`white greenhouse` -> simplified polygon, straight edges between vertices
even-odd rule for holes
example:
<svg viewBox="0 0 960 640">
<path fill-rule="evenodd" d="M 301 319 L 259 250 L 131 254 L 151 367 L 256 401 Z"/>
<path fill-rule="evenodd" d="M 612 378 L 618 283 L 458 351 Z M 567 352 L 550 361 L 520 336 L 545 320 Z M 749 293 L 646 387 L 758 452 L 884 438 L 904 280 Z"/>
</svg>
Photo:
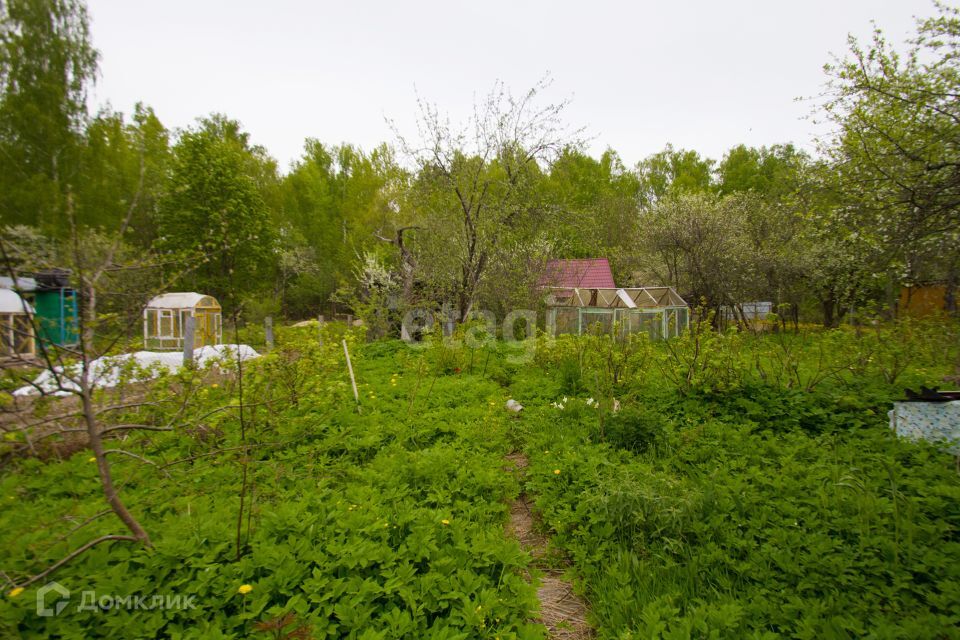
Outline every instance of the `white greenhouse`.
<svg viewBox="0 0 960 640">
<path fill-rule="evenodd" d="M 194 319 L 194 348 L 220 344 L 222 340 L 222 309 L 217 300 L 211 296 L 193 292 L 178 292 L 159 295 L 150 300 L 143 312 L 144 334 L 144 348 L 148 350 L 178 350 L 184 348 L 184 336 L 189 316 Z"/>
<path fill-rule="evenodd" d="M 21 357 L 34 355 L 36 350 L 35 339 L 32 318 L 34 312 L 32 307 L 22 299 L 18 293 L 10 289 L 0 288 L 0 357 Z"/>
</svg>

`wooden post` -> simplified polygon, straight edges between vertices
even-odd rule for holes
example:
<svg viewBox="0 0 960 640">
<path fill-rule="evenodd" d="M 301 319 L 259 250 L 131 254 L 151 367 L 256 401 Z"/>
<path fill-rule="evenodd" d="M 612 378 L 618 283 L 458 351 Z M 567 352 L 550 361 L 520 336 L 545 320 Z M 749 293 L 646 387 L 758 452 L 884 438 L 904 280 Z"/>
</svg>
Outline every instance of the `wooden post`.
<svg viewBox="0 0 960 640">
<path fill-rule="evenodd" d="M 264 318 L 265 333 L 266 347 L 267 351 L 272 351 L 274 347 L 274 340 L 273 323 L 272 316 L 268 316 Z"/>
<path fill-rule="evenodd" d="M 359 397 L 358 390 L 355 379 L 347 344 L 345 338 L 342 342 L 349 374 L 356 403 L 359 411 Z"/>
<path fill-rule="evenodd" d="M 192 314 L 185 317 L 185 325 L 183 328 L 183 367 L 192 367 L 194 364 L 193 354 L 195 338 L 195 319 Z"/>
<path fill-rule="evenodd" d="M 347 314 L 346 325 L 347 323 L 347 329 L 352 328 L 353 324 L 353 315 L 351 314 Z"/>
<path fill-rule="evenodd" d="M 322 348 L 323 344 L 323 329 L 325 321 L 323 313 L 318 316 L 318 336 L 319 344 Z"/>
</svg>

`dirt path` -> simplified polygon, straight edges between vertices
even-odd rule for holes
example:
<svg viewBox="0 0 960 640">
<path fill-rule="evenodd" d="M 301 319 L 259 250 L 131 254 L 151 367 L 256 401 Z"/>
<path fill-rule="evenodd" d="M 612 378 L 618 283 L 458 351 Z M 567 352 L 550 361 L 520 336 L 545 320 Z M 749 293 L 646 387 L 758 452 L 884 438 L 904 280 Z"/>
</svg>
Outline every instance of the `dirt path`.
<svg viewBox="0 0 960 640">
<path fill-rule="evenodd" d="M 536 531 L 536 517 L 532 510 L 532 502 L 524 493 L 510 505 L 510 516 L 506 531 L 507 535 L 516 538 L 524 549 L 534 557 L 534 566 L 543 573 L 537 593 L 540 604 L 540 620 L 548 630 L 550 638 L 556 640 L 582 640 L 594 637 L 593 631 L 587 622 L 587 605 L 574 591 L 570 582 L 563 578 L 563 571 L 556 568 L 564 563 L 547 557 L 549 538 Z M 528 463 L 527 458 L 521 453 L 513 453 L 506 457 L 506 470 L 522 480 Z"/>
</svg>

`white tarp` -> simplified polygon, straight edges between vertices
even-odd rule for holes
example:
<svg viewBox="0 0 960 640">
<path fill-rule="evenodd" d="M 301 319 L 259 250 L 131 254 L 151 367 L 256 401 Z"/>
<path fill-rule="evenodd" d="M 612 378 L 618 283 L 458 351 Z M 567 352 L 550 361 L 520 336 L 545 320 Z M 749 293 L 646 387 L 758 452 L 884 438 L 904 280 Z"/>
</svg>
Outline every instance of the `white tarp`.
<svg viewBox="0 0 960 640">
<path fill-rule="evenodd" d="M 183 363 L 183 356 L 181 352 L 159 352 L 140 351 L 133 353 L 99 358 L 91 361 L 91 374 L 93 386 L 102 388 L 115 387 L 123 380 L 134 382 L 153 378 L 164 372 L 175 372 Z M 194 359 L 198 366 L 204 366 L 215 361 L 223 362 L 226 367 L 235 364 L 238 358 L 242 361 L 258 357 L 258 353 L 248 345 L 222 344 L 224 345 L 205 346 L 194 351 Z M 70 390 L 79 390 L 78 384 L 60 375 L 61 385 L 57 384 L 55 375 L 50 370 L 45 370 L 34 379 L 33 384 L 22 387 L 14 391 L 14 395 L 22 396 L 39 394 L 38 388 L 52 395 L 63 396 L 70 395 Z M 78 370 L 76 366 L 70 368 L 72 377 L 78 376 Z M 57 367 L 57 374 L 63 374 L 62 368 Z"/>
</svg>

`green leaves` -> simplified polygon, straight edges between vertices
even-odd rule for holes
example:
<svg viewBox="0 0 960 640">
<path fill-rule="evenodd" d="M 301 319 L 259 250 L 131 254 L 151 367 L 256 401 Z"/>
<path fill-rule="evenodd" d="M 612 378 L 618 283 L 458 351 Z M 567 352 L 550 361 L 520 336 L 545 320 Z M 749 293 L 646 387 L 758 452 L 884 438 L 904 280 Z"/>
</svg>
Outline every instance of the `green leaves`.
<svg viewBox="0 0 960 640">
<path fill-rule="evenodd" d="M 293 613 L 288 630 L 305 624 L 314 638 L 537 638 L 542 633 L 528 623 L 536 604 L 534 590 L 519 576 L 529 559 L 502 531 L 506 500 L 518 491 L 515 480 L 500 468 L 509 443 L 503 415 L 490 409 L 488 399 L 502 392 L 496 384 L 475 376 L 442 376 L 418 400 L 416 414 L 405 417 L 416 372 L 401 363 L 417 363 L 405 345 L 364 347 L 349 336 L 357 377 L 367 398 L 363 415 L 337 408 L 350 394 L 335 383 L 343 373 L 342 350 L 330 334 L 320 348 L 314 328 L 278 331 L 278 350 L 245 366 L 245 393 L 263 403 L 248 414 L 249 470 L 253 494 L 247 552 L 238 562 L 234 553 L 239 475 L 236 412 L 211 410 L 236 401 L 236 381 L 226 376 L 197 393 L 179 422 L 219 428 L 222 440 L 207 441 L 191 428 L 131 438 L 124 444 L 159 460 L 196 459 L 169 467 L 170 476 L 146 472 L 133 461 L 117 459 L 116 470 L 125 494 L 156 538 L 155 550 L 97 547 L 58 572 L 57 579 L 77 593 L 94 588 L 99 594 L 170 594 L 194 597 L 197 609 L 65 613 L 63 621 L 42 619 L 32 613 L 33 589 L 17 600 L 0 597 L 0 634 L 37 638 L 77 631 L 75 637 L 259 637 L 258 625 L 275 625 Z M 19 575 L 58 556 L 63 545 L 50 547 L 50 531 L 70 531 L 73 521 L 58 518 L 77 504 L 100 508 L 94 469 L 80 453 L 59 465 L 28 461 L 0 477 L 0 495 L 22 495 L 23 508 L 0 510 L 0 530 L 18 532 L 15 538 L 4 538 L 4 568 Z M 156 385 L 191 390 L 209 371 L 161 378 Z M 153 421 L 169 420 L 173 406 L 159 402 L 144 410 Z M 95 533 L 104 520 L 96 520 L 76 538 Z M 253 587 L 249 594 L 237 593 L 244 583 Z M 403 374 L 396 386 L 390 382 L 397 371 Z"/>
<path fill-rule="evenodd" d="M 172 185 L 158 212 L 157 220 L 159 239 L 156 247 L 174 260 L 173 273 L 185 272 L 191 287 L 217 297 L 224 305 L 236 305 L 236 291 L 252 291 L 270 285 L 269 275 L 275 262 L 274 231 L 258 180 L 263 173 L 269 173 L 262 151 L 249 145 L 237 122 L 215 115 L 200 122 L 198 127 L 182 133 L 173 149 Z"/>
<path fill-rule="evenodd" d="M 901 374 L 907 378 L 943 370 L 954 354 L 952 329 L 890 324 L 861 334 L 845 330 L 798 336 L 702 335 L 696 350 L 692 337 L 654 346 L 652 358 L 667 358 L 685 373 L 696 351 L 697 362 L 715 363 L 695 368 L 686 397 L 676 393 L 687 376 L 667 374 L 630 379 L 621 391 L 622 409 L 607 418 L 605 438 L 599 437 L 587 415 L 534 404 L 522 395 L 526 419 L 531 421 L 527 491 L 538 495 L 537 508 L 556 543 L 568 553 L 584 582 L 602 636 L 623 638 L 754 637 L 950 637 L 959 619 L 945 598 L 957 591 L 955 563 L 960 549 L 953 539 L 960 528 L 960 511 L 948 497 L 960 490 L 952 459 L 932 447 L 899 441 L 890 434 L 883 412 L 903 389 L 886 383 L 893 362 L 904 357 Z M 593 338 L 556 342 L 541 358 L 547 370 Z M 794 356 L 800 382 L 774 374 L 774 355 L 784 348 Z M 759 357 L 765 382 L 754 378 Z M 814 381 L 813 391 L 796 390 Z"/>
</svg>

